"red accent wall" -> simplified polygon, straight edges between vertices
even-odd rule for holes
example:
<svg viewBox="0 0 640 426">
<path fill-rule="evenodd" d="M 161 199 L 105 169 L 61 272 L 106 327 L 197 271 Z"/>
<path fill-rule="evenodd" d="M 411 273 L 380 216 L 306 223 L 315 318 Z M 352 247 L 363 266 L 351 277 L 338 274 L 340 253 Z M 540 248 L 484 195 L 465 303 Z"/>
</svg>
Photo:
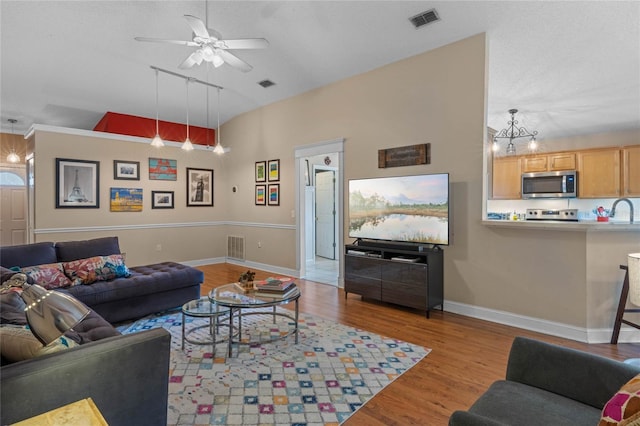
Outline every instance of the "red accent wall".
<svg viewBox="0 0 640 426">
<path fill-rule="evenodd" d="M 130 115 L 111 112 L 107 112 L 103 117 L 96 125 L 93 130 L 98 131 L 126 135 L 142 137 L 151 139 L 155 136 L 156 130 L 156 120 L 154 119 Z M 187 132 L 185 124 L 176 123 L 159 120 L 158 125 L 160 137 L 165 141 L 185 142 Z M 215 129 L 211 129 L 189 125 L 189 134 L 190 140 L 194 144 L 215 146 Z"/>
</svg>

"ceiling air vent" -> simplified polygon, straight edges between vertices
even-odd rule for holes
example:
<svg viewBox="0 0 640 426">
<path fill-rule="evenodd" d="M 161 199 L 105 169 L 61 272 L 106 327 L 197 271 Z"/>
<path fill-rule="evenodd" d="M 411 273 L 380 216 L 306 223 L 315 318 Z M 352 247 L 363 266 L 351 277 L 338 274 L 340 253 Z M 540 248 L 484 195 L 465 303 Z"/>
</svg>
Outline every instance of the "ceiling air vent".
<svg viewBox="0 0 640 426">
<path fill-rule="evenodd" d="M 270 80 L 266 79 L 259 82 L 257 83 L 264 88 L 267 88 L 272 86 L 276 84 Z"/>
<path fill-rule="evenodd" d="M 410 18 L 409 19 L 413 25 L 417 28 L 419 28 L 423 26 L 440 20 L 439 16 L 435 9 L 432 9 L 425 12 L 416 15 Z"/>
</svg>

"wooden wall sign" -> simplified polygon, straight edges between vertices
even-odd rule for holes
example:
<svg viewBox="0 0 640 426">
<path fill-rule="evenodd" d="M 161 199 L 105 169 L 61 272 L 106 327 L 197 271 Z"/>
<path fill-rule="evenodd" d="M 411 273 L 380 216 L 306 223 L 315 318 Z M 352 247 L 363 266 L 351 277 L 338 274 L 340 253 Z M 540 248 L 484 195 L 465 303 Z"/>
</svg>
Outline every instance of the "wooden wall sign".
<svg viewBox="0 0 640 426">
<path fill-rule="evenodd" d="M 430 164 L 430 143 L 422 144 L 386 149 L 378 150 L 378 167 L 383 168 L 414 165 Z"/>
</svg>

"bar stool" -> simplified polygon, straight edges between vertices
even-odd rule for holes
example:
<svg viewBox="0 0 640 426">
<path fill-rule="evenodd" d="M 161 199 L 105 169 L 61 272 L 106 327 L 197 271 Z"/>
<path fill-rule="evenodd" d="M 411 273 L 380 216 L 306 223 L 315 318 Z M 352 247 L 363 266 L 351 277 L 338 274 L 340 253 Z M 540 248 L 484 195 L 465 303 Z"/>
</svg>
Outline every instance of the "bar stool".
<svg viewBox="0 0 640 426">
<path fill-rule="evenodd" d="M 613 332 L 610 344 L 617 344 L 618 339 L 622 323 L 635 328 L 640 329 L 640 324 L 629 321 L 623 318 L 625 313 L 640 313 L 640 308 L 630 308 L 626 309 L 627 300 L 629 295 L 630 287 L 629 267 L 621 264 L 619 268 L 626 271 L 624 279 L 619 302 L 614 325 Z M 629 261 L 636 261 L 631 257 L 638 255 L 629 255 Z M 638 290 L 634 290 L 637 295 Z"/>
</svg>

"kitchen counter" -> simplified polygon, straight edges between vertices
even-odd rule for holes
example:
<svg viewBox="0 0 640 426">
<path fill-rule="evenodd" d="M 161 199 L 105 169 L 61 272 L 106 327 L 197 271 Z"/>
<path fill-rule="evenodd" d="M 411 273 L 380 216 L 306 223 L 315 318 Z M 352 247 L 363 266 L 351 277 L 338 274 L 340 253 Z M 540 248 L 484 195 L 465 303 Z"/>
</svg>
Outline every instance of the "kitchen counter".
<svg viewBox="0 0 640 426">
<path fill-rule="evenodd" d="M 616 221 L 606 222 L 597 222 L 592 220 L 575 222 L 569 221 L 560 221 L 546 220 L 540 221 L 514 220 L 482 220 L 481 224 L 492 227 L 528 229 L 551 230 L 558 231 L 601 232 L 599 231 L 615 232 L 640 232 L 640 223 L 629 224 L 629 222 Z"/>
</svg>

